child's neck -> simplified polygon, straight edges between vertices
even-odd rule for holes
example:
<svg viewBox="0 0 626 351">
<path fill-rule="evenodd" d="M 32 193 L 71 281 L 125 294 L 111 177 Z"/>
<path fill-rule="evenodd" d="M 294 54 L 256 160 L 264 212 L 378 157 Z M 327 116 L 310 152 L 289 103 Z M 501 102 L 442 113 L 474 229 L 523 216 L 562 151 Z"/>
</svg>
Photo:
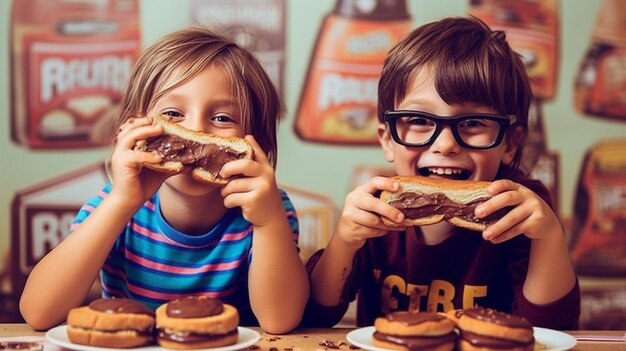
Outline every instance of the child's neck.
<svg viewBox="0 0 626 351">
<path fill-rule="evenodd" d="M 221 220 L 228 210 L 223 204 L 223 199 L 218 191 L 214 192 L 208 196 L 197 197 L 183 196 L 174 193 L 166 187 L 161 187 L 159 192 L 160 200 L 160 208 L 164 218 L 172 227 L 181 232 L 190 235 L 200 235 L 208 232 Z"/>
<path fill-rule="evenodd" d="M 421 234 L 418 234 L 418 239 L 426 245 L 434 245 L 438 244 L 442 242 L 453 234 L 452 225 L 446 222 L 442 222 L 431 225 L 421 226 Z"/>
</svg>

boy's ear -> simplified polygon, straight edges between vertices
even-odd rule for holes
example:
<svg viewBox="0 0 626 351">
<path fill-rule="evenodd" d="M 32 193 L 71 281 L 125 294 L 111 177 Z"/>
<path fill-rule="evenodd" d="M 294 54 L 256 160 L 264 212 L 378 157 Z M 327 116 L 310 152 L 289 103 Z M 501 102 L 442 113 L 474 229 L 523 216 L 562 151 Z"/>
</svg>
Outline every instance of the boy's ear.
<svg viewBox="0 0 626 351">
<path fill-rule="evenodd" d="M 506 143 L 506 148 L 504 153 L 502 157 L 502 163 L 505 165 L 510 165 L 513 161 L 514 158 L 522 139 L 522 132 L 521 128 L 517 127 L 512 130 L 510 136 L 503 141 Z"/>
<path fill-rule="evenodd" d="M 393 157 L 393 149 L 392 145 L 393 141 L 390 133 L 385 123 L 380 123 L 377 128 L 377 133 L 379 142 L 383 150 L 385 158 L 388 162 L 393 162 L 394 158 Z"/>
</svg>

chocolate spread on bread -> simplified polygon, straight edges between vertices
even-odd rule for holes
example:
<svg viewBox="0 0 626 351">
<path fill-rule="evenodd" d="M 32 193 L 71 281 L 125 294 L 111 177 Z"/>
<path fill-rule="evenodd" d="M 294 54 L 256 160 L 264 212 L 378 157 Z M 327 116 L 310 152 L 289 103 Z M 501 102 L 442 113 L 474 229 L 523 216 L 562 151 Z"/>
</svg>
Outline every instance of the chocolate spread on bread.
<svg viewBox="0 0 626 351">
<path fill-rule="evenodd" d="M 480 219 L 474 215 L 475 208 L 482 203 L 488 200 L 488 198 L 477 199 L 466 204 L 459 204 L 449 199 L 445 194 L 441 193 L 420 194 L 413 192 L 406 192 L 399 195 L 398 198 L 390 202 L 391 205 L 401 210 L 407 218 L 419 218 L 437 215 L 444 215 L 444 219 L 446 220 L 454 217 L 477 223 L 493 223 L 511 209 L 506 208 L 499 210 L 484 218 Z"/>
<path fill-rule="evenodd" d="M 146 139 L 145 151 L 157 151 L 163 158 L 163 162 L 172 161 L 181 163 L 185 166 L 200 167 L 213 174 L 218 174 L 225 163 L 240 158 L 241 153 L 229 148 L 213 144 L 204 144 L 181 138 L 176 135 L 165 134 L 158 137 Z"/>
<path fill-rule="evenodd" d="M 118 313 L 143 314 L 147 315 L 154 316 L 154 312 L 144 305 L 136 301 L 124 298 L 101 298 L 93 301 L 89 304 L 89 307 L 94 310 L 106 313 Z"/>
<path fill-rule="evenodd" d="M 166 312 L 168 317 L 175 318 L 198 318 L 214 316 L 222 313 L 224 309 L 223 304 L 220 300 L 203 297 L 197 297 L 192 296 L 178 299 L 168 302 Z"/>
<path fill-rule="evenodd" d="M 453 332 L 440 336 L 418 336 L 414 337 L 408 336 L 400 336 L 385 334 L 379 332 L 375 332 L 373 337 L 379 340 L 403 346 L 404 347 L 411 351 L 415 351 L 429 349 L 436 347 L 436 346 L 455 341 L 457 335 Z"/>
</svg>

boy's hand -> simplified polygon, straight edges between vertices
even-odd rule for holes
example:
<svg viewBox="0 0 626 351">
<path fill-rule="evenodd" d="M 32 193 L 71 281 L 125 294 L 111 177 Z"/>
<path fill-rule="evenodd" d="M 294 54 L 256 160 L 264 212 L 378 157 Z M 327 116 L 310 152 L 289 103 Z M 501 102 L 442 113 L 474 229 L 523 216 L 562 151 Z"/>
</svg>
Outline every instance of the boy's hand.
<svg viewBox="0 0 626 351">
<path fill-rule="evenodd" d="M 119 194 L 129 208 L 138 207 L 151 197 L 169 175 L 144 169 L 143 164 L 148 163 L 161 163 L 161 155 L 134 150 L 135 143 L 140 140 L 159 135 L 163 132 L 162 127 L 152 125 L 151 117 L 141 117 L 139 118 L 130 118 L 120 127 L 116 136 L 115 144 L 111 158 L 111 176 L 113 184 L 112 195 Z"/>
<path fill-rule="evenodd" d="M 224 205 L 229 208 L 241 207 L 244 218 L 256 226 L 261 226 L 276 218 L 283 218 L 285 212 L 275 178 L 275 172 L 263 150 L 252 136 L 248 134 L 245 138 L 252 145 L 254 152 L 254 160 L 244 159 L 236 160 L 226 163 L 222 168 L 220 175 L 225 178 L 241 175 L 242 177 L 232 179 L 229 183 L 222 188 L 221 193 L 224 198 Z"/>
<path fill-rule="evenodd" d="M 384 190 L 391 191 L 397 191 L 399 188 L 399 183 L 388 178 L 378 176 L 373 178 L 366 183 L 357 187 L 347 195 L 344 204 L 343 210 L 340 217 L 335 234 L 346 244 L 351 245 L 362 246 L 367 238 L 380 236 L 384 235 L 390 231 L 396 231 L 403 230 L 403 227 L 391 227 L 386 225 L 382 222 L 381 215 L 395 222 L 400 222 L 405 218 L 401 211 L 381 200 L 374 194 Z"/>
<path fill-rule="evenodd" d="M 526 187 L 512 181 L 501 179 L 493 182 L 489 187 L 489 192 L 495 196 L 478 207 L 475 212 L 478 217 L 482 218 L 502 208 L 513 207 L 510 211 L 495 223 L 489 226 L 483 233 L 484 238 L 494 243 L 506 241 L 522 233 L 531 239 L 540 239 L 555 230 L 562 232 L 560 221 L 547 203 L 531 190 Z"/>
</svg>

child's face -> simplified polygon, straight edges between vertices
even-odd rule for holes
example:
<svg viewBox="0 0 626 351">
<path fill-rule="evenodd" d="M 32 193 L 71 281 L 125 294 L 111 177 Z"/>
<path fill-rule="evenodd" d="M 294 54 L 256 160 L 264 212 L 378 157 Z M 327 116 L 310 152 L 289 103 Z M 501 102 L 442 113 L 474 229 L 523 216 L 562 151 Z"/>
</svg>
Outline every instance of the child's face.
<svg viewBox="0 0 626 351">
<path fill-rule="evenodd" d="M 425 146 L 415 146 L 409 147 L 401 145 L 393 140 L 389 127 L 386 123 L 379 126 L 379 139 L 386 158 L 389 162 L 393 162 L 395 170 L 398 175 L 421 175 L 459 179 L 482 180 L 490 181 L 495 179 L 500 164 L 511 164 L 515 151 L 515 147 L 508 146 L 505 137 L 498 146 L 487 149 L 474 149 L 461 146 L 456 140 L 449 126 L 445 126 L 432 144 Z M 471 103 L 448 105 L 438 94 L 430 77 L 430 70 L 424 67 L 409 85 L 406 96 L 394 109 L 399 110 L 409 110 L 425 112 L 443 117 L 472 113 L 482 113 L 495 114 L 496 112 L 488 107 Z"/>
<path fill-rule="evenodd" d="M 245 135 L 242 123 L 242 117 L 237 100 L 233 93 L 231 81 L 222 68 L 210 65 L 185 83 L 171 90 L 161 97 L 148 112 L 148 115 L 162 114 L 173 117 L 174 121 L 187 128 L 193 130 L 228 137 L 236 136 L 241 138 Z"/>
<path fill-rule="evenodd" d="M 244 137 L 245 133 L 242 124 L 242 115 L 236 98 L 233 94 L 231 81 L 221 67 L 211 65 L 183 84 L 169 91 L 156 101 L 153 108 L 148 111 L 148 115 L 154 115 L 161 114 L 173 117 L 174 121 L 189 129 L 226 137 Z M 214 186 L 206 185 L 193 180 L 189 171 L 166 179 L 166 184 L 177 188 L 179 192 L 194 196 L 205 195 L 207 190 L 215 188 Z"/>
</svg>

